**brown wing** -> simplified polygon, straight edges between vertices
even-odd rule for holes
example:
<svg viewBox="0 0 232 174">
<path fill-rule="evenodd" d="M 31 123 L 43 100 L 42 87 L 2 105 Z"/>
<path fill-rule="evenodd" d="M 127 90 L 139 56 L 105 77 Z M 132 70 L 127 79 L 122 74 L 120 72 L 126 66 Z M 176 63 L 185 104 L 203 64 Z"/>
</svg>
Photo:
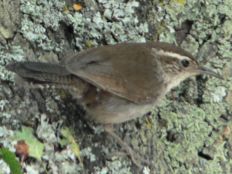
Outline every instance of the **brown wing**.
<svg viewBox="0 0 232 174">
<path fill-rule="evenodd" d="M 135 43 L 127 44 L 126 43 L 113 46 L 108 46 L 100 47 L 88 50 L 81 53 L 70 58 L 66 64 L 67 70 L 81 78 L 98 87 L 109 92 L 119 96 L 127 99 L 136 103 L 146 103 L 156 99 L 155 98 L 159 95 L 160 88 L 163 80 L 162 77 L 157 75 L 161 70 L 155 58 L 144 44 L 140 43 L 141 44 Z"/>
</svg>

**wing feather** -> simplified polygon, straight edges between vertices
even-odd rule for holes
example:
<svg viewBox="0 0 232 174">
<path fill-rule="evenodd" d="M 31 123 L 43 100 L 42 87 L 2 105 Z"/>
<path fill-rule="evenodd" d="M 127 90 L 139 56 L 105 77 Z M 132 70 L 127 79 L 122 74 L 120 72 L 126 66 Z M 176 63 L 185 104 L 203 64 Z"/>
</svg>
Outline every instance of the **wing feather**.
<svg viewBox="0 0 232 174">
<path fill-rule="evenodd" d="M 162 70 L 160 66 L 158 65 L 157 60 L 150 52 L 145 44 L 139 43 L 141 44 L 130 43 L 132 44 L 120 44 L 113 46 L 103 46 L 105 47 L 91 49 L 83 52 L 70 58 L 66 65 L 67 70 L 79 77 L 98 87 L 99 88 L 136 103 L 147 103 L 155 99 L 159 94 L 160 96 L 159 90 L 163 81 L 162 77 L 155 74 Z"/>
</svg>

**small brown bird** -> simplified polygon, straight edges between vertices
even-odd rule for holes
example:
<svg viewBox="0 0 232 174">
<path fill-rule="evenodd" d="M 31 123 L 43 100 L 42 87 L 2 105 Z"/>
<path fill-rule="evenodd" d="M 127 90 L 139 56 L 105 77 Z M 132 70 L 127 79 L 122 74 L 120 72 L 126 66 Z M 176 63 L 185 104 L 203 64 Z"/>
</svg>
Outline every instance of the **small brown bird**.
<svg viewBox="0 0 232 174">
<path fill-rule="evenodd" d="M 121 123 L 142 116 L 161 100 L 170 90 L 181 82 L 189 77 L 201 74 L 206 74 L 221 78 L 220 75 L 204 67 L 200 66 L 191 54 L 180 48 L 167 43 L 151 42 L 146 43 L 123 43 L 115 45 L 105 46 L 90 49 L 66 58 L 64 64 L 55 64 L 35 62 L 18 62 L 7 65 L 7 69 L 13 71 L 26 81 L 42 84 L 63 84 L 74 87 L 78 90 L 76 94 L 86 110 L 89 117 L 96 122 L 104 124 L 110 124 Z"/>
</svg>

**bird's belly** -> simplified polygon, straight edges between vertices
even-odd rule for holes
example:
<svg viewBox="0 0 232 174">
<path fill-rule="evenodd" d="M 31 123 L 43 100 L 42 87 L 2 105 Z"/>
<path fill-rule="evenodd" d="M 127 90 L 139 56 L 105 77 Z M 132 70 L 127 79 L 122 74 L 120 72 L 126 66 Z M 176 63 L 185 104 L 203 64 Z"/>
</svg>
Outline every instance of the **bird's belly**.
<svg viewBox="0 0 232 174">
<path fill-rule="evenodd" d="M 124 122 L 142 116 L 146 113 L 150 111 L 150 110 L 154 105 L 156 103 L 142 104 L 136 104 L 129 101 L 116 96 L 109 96 L 109 97 L 93 106 L 88 107 L 87 110 L 88 115 L 95 121 L 99 123 L 108 124 L 115 124 Z"/>
</svg>

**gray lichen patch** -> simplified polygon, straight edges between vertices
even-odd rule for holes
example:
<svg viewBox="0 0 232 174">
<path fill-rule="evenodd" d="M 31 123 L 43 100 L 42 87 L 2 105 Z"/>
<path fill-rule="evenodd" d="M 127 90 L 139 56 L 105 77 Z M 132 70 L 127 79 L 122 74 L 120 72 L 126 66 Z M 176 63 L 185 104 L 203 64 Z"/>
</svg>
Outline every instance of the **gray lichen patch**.
<svg viewBox="0 0 232 174">
<path fill-rule="evenodd" d="M 4 49 L 4 47 L 0 45 L 0 79 L 5 80 L 12 80 L 13 78 L 13 74 L 8 71 L 4 68 L 7 64 L 13 61 L 22 61 L 23 59 L 24 53 L 21 47 L 22 46 L 17 45 L 11 46 L 7 48 L 6 46 Z"/>
<path fill-rule="evenodd" d="M 56 31 L 57 31 L 60 25 L 60 23 L 63 19 L 64 17 L 63 10 L 64 12 L 65 2 L 63 1 L 26 1 L 22 0 L 21 3 L 20 9 L 22 14 L 23 14 L 22 18 L 21 27 L 20 31 L 26 39 L 32 43 L 38 44 L 36 45 L 44 50 L 48 50 L 61 51 L 62 45 L 62 41 L 58 42 L 50 38 L 48 35 L 49 30 Z"/>
<path fill-rule="evenodd" d="M 62 40 L 59 42 L 55 42 L 47 36 L 48 28 L 56 32 L 61 25 L 61 23 L 73 28 L 74 35 L 72 39 L 76 47 L 81 49 L 87 46 L 97 46 L 99 43 L 104 42 L 111 44 L 119 42 L 128 41 L 145 42 L 145 35 L 148 31 L 148 27 L 146 23 L 140 23 L 137 16 L 135 14 L 135 8 L 139 6 L 139 3 L 135 1 L 130 1 L 125 4 L 124 1 L 99 1 L 98 4 L 99 11 L 91 10 L 91 6 L 88 6 L 81 11 L 73 12 L 68 5 L 65 5 L 64 1 L 59 0 L 59 1 L 50 2 L 44 1 L 22 1 L 21 10 L 24 15 L 22 19 L 21 31 L 25 38 L 33 42 L 37 43 L 37 45 L 45 50 L 53 50 L 60 51 L 62 47 Z M 64 9 L 68 7 L 68 11 Z"/>
<path fill-rule="evenodd" d="M 87 45 L 94 46 L 99 45 L 99 43 L 104 42 L 108 44 L 114 44 L 120 42 L 126 42 L 124 41 L 131 42 L 133 41 L 138 42 L 145 42 L 145 35 L 148 31 L 147 23 L 140 23 L 136 14 L 135 15 L 135 10 L 139 5 L 139 3 L 135 1 L 129 1 L 126 3 L 120 0 L 116 2 L 114 1 L 99 1 L 98 5 L 99 7 L 99 11 L 88 11 L 88 9 L 92 7 L 87 7 L 86 11 L 82 11 L 84 13 L 76 12 L 73 14 L 68 13 L 65 18 L 69 24 L 73 26 L 74 31 L 75 35 L 75 43 L 78 48 L 83 48 L 83 45 Z"/>
</svg>

